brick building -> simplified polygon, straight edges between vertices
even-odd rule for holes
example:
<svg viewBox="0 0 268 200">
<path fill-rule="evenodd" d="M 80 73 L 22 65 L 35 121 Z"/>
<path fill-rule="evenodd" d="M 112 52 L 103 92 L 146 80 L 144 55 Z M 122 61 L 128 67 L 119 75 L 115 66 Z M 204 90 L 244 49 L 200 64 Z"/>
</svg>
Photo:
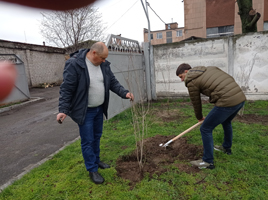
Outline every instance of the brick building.
<svg viewBox="0 0 268 200">
<path fill-rule="evenodd" d="M 217 37 L 238 34 L 242 34 L 242 27 L 240 17 L 237 13 L 238 13 L 238 6 L 235 0 L 184 0 L 184 23 L 185 27 L 178 27 L 177 23 L 166 24 L 165 30 L 151 31 L 151 41 L 152 45 L 162 44 L 176 42 L 190 38 L 194 37 L 205 38 Z M 253 5 L 253 9 L 254 9 L 261 14 L 261 16 L 257 23 L 257 27 L 258 31 L 268 30 L 268 0 L 252 0 Z M 144 41 L 148 43 L 148 30 L 144 28 Z"/>
<path fill-rule="evenodd" d="M 178 23 L 171 23 L 165 25 L 165 30 L 153 31 L 149 32 L 151 33 L 151 37 L 152 45 L 169 43 L 176 42 L 183 40 L 183 31 L 184 27 L 178 27 Z M 145 29 L 144 27 L 144 41 L 147 42 L 148 42 L 148 29 Z"/>
</svg>

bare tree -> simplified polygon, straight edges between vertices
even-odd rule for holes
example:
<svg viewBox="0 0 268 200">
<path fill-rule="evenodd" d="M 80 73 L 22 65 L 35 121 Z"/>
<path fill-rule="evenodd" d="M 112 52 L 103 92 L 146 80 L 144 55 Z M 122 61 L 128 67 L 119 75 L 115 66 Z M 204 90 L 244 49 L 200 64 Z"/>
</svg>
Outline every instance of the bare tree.
<svg viewBox="0 0 268 200">
<path fill-rule="evenodd" d="M 72 48 L 72 50 L 76 50 L 80 48 L 82 42 L 90 40 L 102 41 L 104 39 L 103 32 L 105 28 L 102 21 L 102 17 L 97 8 L 88 6 L 77 9 L 64 11 L 57 11 L 41 12 L 43 18 L 41 22 L 40 30 L 43 37 L 47 39 L 48 43 L 56 45 L 57 47 L 66 48 Z"/>
<path fill-rule="evenodd" d="M 143 91 L 143 85 L 141 79 L 142 79 L 140 74 L 135 69 L 133 58 L 133 55 L 130 53 L 128 61 L 129 65 L 128 66 L 128 70 L 126 74 L 122 73 L 123 76 L 127 84 L 129 91 L 133 93 L 135 91 L 136 91 L 135 96 L 136 102 L 132 101 L 131 102 L 132 123 L 133 127 L 133 132 L 135 137 L 136 145 L 136 154 L 138 165 L 139 165 L 140 175 L 143 176 L 143 165 L 146 159 L 145 157 L 144 159 L 144 140 L 147 134 L 147 126 L 148 124 L 147 117 L 150 110 L 150 102 L 146 103 L 146 99 L 144 98 Z M 120 69 L 115 66 L 114 67 L 116 68 L 120 71 L 122 72 Z"/>
<path fill-rule="evenodd" d="M 238 3 L 239 11 L 238 13 L 240 16 L 242 24 L 242 33 L 257 32 L 257 22 L 259 19 L 261 15 L 254 9 L 253 10 L 252 4 L 252 0 L 237 0 L 236 2 Z"/>
<path fill-rule="evenodd" d="M 150 108 L 150 102 L 146 103 L 145 104 L 145 99 L 143 99 L 142 85 L 140 83 L 140 74 L 137 73 L 134 69 L 134 64 L 132 55 L 129 56 L 129 61 L 130 65 L 128 68 L 129 70 L 127 79 L 125 78 L 127 84 L 130 91 L 134 91 L 135 86 L 136 87 L 138 96 L 142 99 L 137 103 L 132 102 L 131 110 L 132 116 L 134 132 L 136 144 L 136 152 L 137 160 L 141 174 L 142 177 L 143 175 L 143 163 L 145 162 L 146 158 L 144 158 L 144 140 L 147 133 L 147 123 L 148 125 L 147 116 L 148 115 Z M 131 73 L 130 70 L 134 70 Z M 131 76 L 133 80 L 131 82 Z"/>
</svg>

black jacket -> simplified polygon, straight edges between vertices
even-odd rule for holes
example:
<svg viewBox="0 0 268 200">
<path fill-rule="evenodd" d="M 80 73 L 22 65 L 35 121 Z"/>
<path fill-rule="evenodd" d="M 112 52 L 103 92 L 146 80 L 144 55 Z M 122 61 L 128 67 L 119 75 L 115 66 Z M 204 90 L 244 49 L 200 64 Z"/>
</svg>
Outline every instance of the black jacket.
<svg viewBox="0 0 268 200">
<path fill-rule="evenodd" d="M 74 121 L 80 125 L 84 123 L 86 113 L 88 104 L 88 92 L 90 83 L 89 74 L 85 60 L 89 49 L 82 49 L 72 54 L 70 59 L 66 61 L 66 62 L 63 74 L 63 82 L 60 87 L 59 110 L 60 113 L 64 113 L 71 117 Z M 107 113 L 109 101 L 109 89 L 115 93 L 122 98 L 126 99 L 126 95 L 129 91 L 124 88 L 118 81 L 115 77 L 110 68 L 110 62 L 106 61 L 100 65 L 102 72 L 104 80 L 105 94 L 105 99 L 103 105 L 103 112 L 107 119 Z"/>
</svg>

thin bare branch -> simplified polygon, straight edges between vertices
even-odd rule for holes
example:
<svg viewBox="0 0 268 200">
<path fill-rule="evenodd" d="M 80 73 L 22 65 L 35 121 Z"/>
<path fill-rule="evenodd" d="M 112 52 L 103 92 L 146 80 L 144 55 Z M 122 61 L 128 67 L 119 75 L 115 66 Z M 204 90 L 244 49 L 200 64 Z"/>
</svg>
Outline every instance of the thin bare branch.
<svg viewBox="0 0 268 200">
<path fill-rule="evenodd" d="M 58 47 L 66 48 L 71 46 L 73 50 L 77 50 L 79 43 L 90 40 L 101 41 L 104 39 L 103 33 L 105 28 L 103 24 L 102 17 L 97 8 L 88 6 L 77 9 L 65 11 L 57 11 L 43 12 L 41 13 L 43 17 L 40 27 L 40 31 L 43 36 L 48 44 L 55 45 Z"/>
</svg>

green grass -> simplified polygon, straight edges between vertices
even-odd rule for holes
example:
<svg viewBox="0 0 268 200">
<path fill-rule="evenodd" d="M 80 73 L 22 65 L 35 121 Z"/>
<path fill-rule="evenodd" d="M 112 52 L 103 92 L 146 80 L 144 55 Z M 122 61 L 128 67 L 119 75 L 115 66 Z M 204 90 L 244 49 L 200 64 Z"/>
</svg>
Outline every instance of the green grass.
<svg viewBox="0 0 268 200">
<path fill-rule="evenodd" d="M 1 105 L 0 104 L 0 109 L 3 108 L 15 105 L 23 103 L 22 101 L 20 102 L 12 103 Z"/>
<path fill-rule="evenodd" d="M 101 159 L 112 165 L 110 169 L 100 170 L 100 172 L 105 178 L 104 184 L 98 185 L 92 183 L 85 168 L 81 153 L 80 140 L 73 143 L 57 154 L 50 160 L 39 167 L 34 169 L 28 174 L 5 189 L 0 195 L 0 200 L 33 199 L 47 199 L 51 200 L 74 199 L 101 199 L 118 200 L 125 199 L 129 200 L 134 199 L 157 199 L 161 200 L 178 199 L 189 199 L 193 200 L 206 199 L 213 199 L 230 200 L 228 199 L 263 200 L 268 199 L 268 125 L 258 124 L 250 124 L 242 123 L 236 120 L 233 123 L 234 134 L 232 151 L 233 155 L 227 155 L 220 152 L 215 152 L 215 164 L 216 168 L 212 170 L 205 169 L 196 174 L 189 174 L 179 171 L 178 168 L 170 167 L 169 171 L 159 176 L 155 175 L 153 179 L 147 176 L 139 183 L 132 188 L 127 181 L 117 176 L 115 168 L 117 159 L 121 156 L 130 154 L 135 148 L 135 139 L 133 132 L 131 113 L 129 109 L 108 121 L 104 121 L 104 131 L 101 143 Z M 196 123 L 193 110 L 188 100 L 184 101 L 178 100 L 169 102 L 169 109 L 180 113 L 180 119 L 164 123 L 154 115 L 148 115 L 148 129 L 146 137 L 152 137 L 157 134 L 168 135 L 176 135 Z M 244 114 L 268 115 L 268 101 L 246 102 Z M 184 136 L 188 138 L 190 143 L 202 145 L 201 136 L 197 128 Z M 213 132 L 214 144 L 221 144 L 223 137 L 223 131 L 220 125 Z M 159 110 L 159 112 L 165 108 L 166 100 L 151 103 L 151 111 Z M 212 107 L 209 103 L 203 106 L 203 113 L 205 117 Z"/>
</svg>

